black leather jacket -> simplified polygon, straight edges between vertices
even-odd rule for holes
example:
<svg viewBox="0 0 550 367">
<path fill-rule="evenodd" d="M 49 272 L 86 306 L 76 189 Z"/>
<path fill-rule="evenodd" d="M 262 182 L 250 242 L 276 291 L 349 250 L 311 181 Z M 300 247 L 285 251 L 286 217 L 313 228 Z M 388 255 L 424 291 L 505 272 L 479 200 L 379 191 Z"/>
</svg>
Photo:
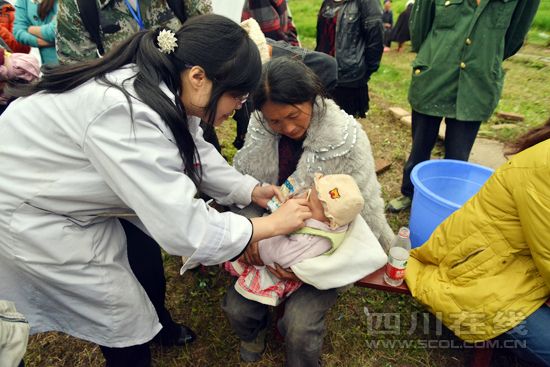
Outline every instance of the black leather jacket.
<svg viewBox="0 0 550 367">
<path fill-rule="evenodd" d="M 382 9 L 379 0 L 344 0 L 340 3 L 331 1 L 324 1 L 320 11 L 321 15 L 326 14 L 330 17 L 330 12 L 334 13 L 333 5 L 338 6 L 335 43 L 336 43 L 335 55 L 338 65 L 338 86 L 355 85 L 359 82 L 368 81 L 370 77 L 379 67 L 383 51 L 383 34 Z M 322 34 L 318 27 L 317 31 L 318 37 Z"/>
</svg>

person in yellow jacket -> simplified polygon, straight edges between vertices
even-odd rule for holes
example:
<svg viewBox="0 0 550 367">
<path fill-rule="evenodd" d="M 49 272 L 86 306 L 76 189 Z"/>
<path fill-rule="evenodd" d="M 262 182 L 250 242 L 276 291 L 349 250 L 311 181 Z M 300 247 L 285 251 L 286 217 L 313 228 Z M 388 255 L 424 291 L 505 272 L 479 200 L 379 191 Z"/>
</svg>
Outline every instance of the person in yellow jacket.
<svg viewBox="0 0 550 367">
<path fill-rule="evenodd" d="M 511 340 L 519 343 L 505 345 L 517 347 L 516 351 L 519 356 L 537 365 L 550 366 L 550 309 L 548 300 L 550 295 L 550 118 L 547 123 L 521 137 L 513 148 L 515 155 L 495 172 L 477 194 L 442 223 L 422 246 L 413 250 L 407 268 L 406 281 L 414 297 L 442 318 L 443 323 L 462 339 L 468 342 L 486 341 L 499 336 L 499 340 Z"/>
</svg>

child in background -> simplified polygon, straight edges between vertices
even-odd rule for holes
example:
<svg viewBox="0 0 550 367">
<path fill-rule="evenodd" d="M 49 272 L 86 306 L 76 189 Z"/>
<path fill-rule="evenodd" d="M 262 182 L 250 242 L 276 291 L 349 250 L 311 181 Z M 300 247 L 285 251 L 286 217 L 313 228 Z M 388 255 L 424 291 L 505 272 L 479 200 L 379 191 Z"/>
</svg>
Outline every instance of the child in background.
<svg viewBox="0 0 550 367">
<path fill-rule="evenodd" d="M 57 65 L 58 61 L 55 43 L 57 24 L 56 16 L 58 8 L 58 0 L 43 0 L 39 1 L 33 0 L 17 0 L 15 3 L 15 18 L 13 32 L 16 40 L 21 43 L 33 47 L 38 47 L 42 64 L 51 65 Z"/>
<path fill-rule="evenodd" d="M 10 97 L 5 95 L 3 90 L 5 81 L 12 81 L 31 82 L 38 78 L 40 74 L 40 69 L 38 60 L 33 55 L 22 53 L 11 53 L 2 47 L 0 47 L 0 114 L 4 111 L 10 101 Z"/>
<path fill-rule="evenodd" d="M 0 0 L 0 37 L 5 43 L 12 52 L 29 53 L 31 49 L 29 46 L 17 42 L 13 34 L 13 29 L 15 17 L 15 9 L 13 5 L 7 1 Z"/>
<path fill-rule="evenodd" d="M 301 261 L 324 254 L 331 254 L 340 244 L 344 238 L 349 224 L 360 214 L 364 204 L 364 199 L 354 179 L 348 175 L 339 174 L 323 176 L 316 173 L 314 185 L 307 194 L 313 217 L 305 222 L 305 227 L 287 236 L 277 236 L 258 242 L 258 250 L 263 263 L 273 267 L 275 263 L 284 268 L 290 268 Z M 266 266 L 253 266 L 238 260 L 231 263 L 229 269 L 240 275 L 234 287 L 243 297 L 268 305 L 276 306 L 285 298 L 301 286 L 302 282 L 287 280 L 281 280 L 269 272 Z"/>
</svg>

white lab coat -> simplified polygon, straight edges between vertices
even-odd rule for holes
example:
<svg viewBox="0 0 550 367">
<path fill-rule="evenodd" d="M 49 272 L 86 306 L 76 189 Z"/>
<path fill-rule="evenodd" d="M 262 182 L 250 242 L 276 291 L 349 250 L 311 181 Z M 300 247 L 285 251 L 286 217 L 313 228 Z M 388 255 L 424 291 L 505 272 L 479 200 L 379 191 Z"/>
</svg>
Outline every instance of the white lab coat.
<svg viewBox="0 0 550 367">
<path fill-rule="evenodd" d="M 243 217 L 230 213 L 217 213 L 195 197 L 196 187 L 182 171 L 183 164 L 170 130 L 155 112 L 143 103 L 133 99 L 134 122 L 132 126 L 127 100 L 119 90 L 91 81 L 65 94 L 40 94 L 16 100 L 0 118 L 0 298 L 15 302 L 18 309 L 29 318 L 32 333 L 56 330 L 109 347 L 123 347 L 144 343 L 153 338 L 161 328 L 154 308 L 129 267 L 124 232 L 116 215 L 135 212 L 137 222 L 170 254 L 189 257 L 191 261 L 206 264 L 220 263 L 239 254 L 251 236 L 251 224 Z M 202 162 L 203 176 L 202 190 L 222 203 L 249 204 L 256 179 L 236 172 L 203 138 L 198 118 L 191 117 L 189 125 Z M 111 74 L 110 78 L 122 81 L 135 73 L 128 67 Z M 164 87 L 164 91 L 173 99 L 173 95 Z"/>
</svg>

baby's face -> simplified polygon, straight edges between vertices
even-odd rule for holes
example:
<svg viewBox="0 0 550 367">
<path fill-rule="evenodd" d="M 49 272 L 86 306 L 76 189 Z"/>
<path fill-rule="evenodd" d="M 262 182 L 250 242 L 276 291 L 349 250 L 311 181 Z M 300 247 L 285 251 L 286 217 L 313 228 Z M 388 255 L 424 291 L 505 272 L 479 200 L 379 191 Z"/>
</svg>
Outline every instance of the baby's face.
<svg viewBox="0 0 550 367">
<path fill-rule="evenodd" d="M 311 189 L 309 196 L 309 206 L 312 212 L 312 218 L 320 221 L 328 223 L 329 219 L 325 216 L 324 209 L 322 203 L 319 199 L 317 190 L 316 189 L 314 185 Z"/>
</svg>

